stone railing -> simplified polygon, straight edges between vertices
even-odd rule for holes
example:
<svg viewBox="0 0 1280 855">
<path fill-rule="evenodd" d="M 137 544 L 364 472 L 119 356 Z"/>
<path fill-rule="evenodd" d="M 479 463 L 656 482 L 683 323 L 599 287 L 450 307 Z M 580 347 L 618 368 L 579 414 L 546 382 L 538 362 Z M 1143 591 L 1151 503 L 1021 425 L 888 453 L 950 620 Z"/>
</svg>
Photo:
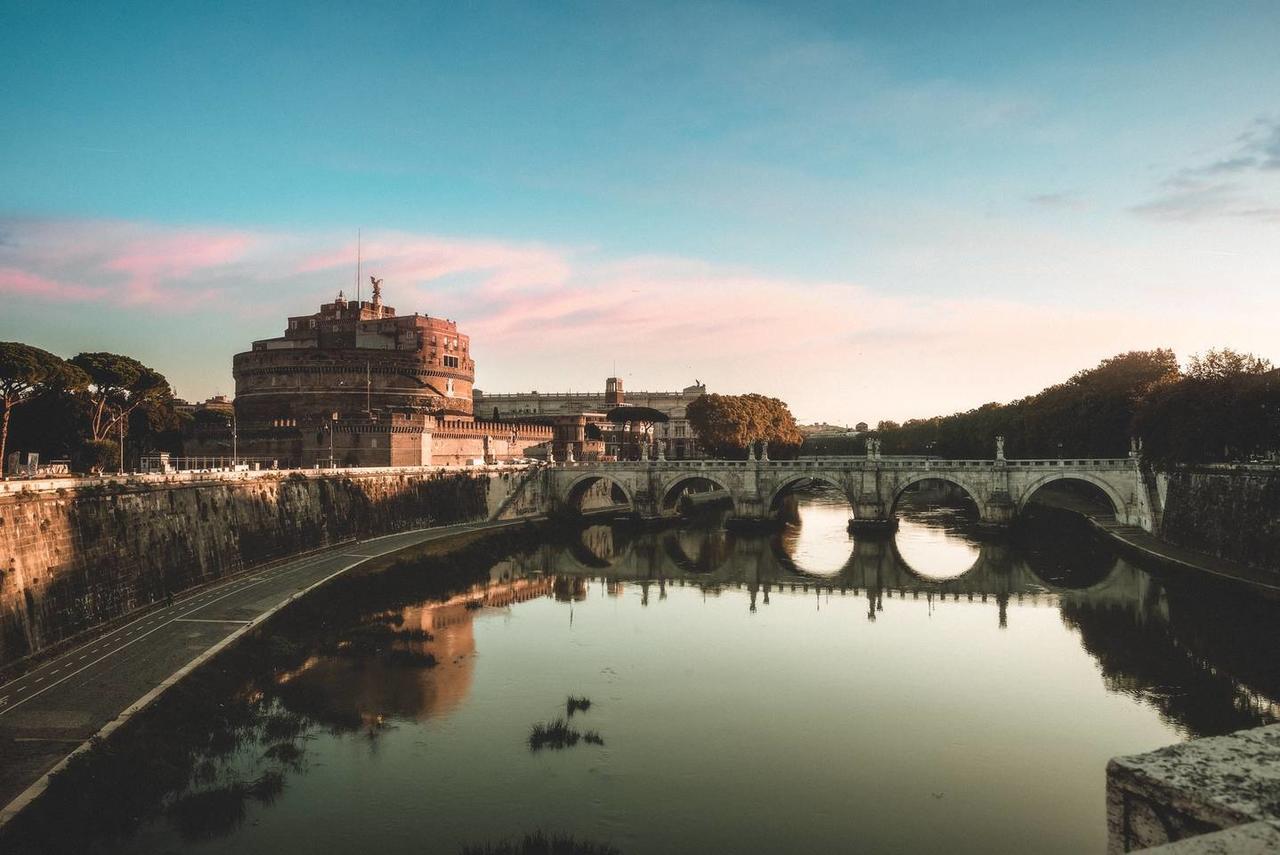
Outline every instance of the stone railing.
<svg viewBox="0 0 1280 855">
<path fill-rule="evenodd" d="M 18 479 L 0 480 L 0 497 L 47 492 L 80 490 L 88 488 L 111 489 L 126 489 L 171 484 L 193 484 L 298 478 L 360 477 L 386 475 L 419 475 L 430 472 L 489 472 L 520 471 L 529 468 L 529 464 L 500 463 L 485 465 L 449 465 L 406 467 L 338 467 L 330 468 L 190 471 L 163 473 Z"/>
<path fill-rule="evenodd" d="M 790 470 L 819 469 L 971 469 L 1004 467 L 1094 469 L 1131 468 L 1137 464 L 1135 458 L 1061 459 L 998 460 L 990 459 L 888 458 L 873 459 L 862 457 L 838 457 L 834 458 L 807 458 L 792 460 L 681 460 L 652 458 L 645 460 L 600 462 L 596 461 L 556 462 L 555 466 L 562 468 L 639 467 L 660 467 L 668 469 L 705 469 L 768 468 Z"/>
</svg>

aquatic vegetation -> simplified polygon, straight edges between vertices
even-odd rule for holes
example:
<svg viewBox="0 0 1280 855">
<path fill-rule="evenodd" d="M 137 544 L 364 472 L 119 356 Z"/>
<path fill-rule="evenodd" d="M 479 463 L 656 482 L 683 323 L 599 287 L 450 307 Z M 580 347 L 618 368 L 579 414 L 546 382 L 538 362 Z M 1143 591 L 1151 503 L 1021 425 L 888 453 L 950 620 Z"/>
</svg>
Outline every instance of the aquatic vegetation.
<svg viewBox="0 0 1280 855">
<path fill-rule="evenodd" d="M 266 805 L 272 804 L 284 790 L 284 779 L 281 773 L 270 770 L 251 783 L 238 782 L 219 788 L 191 793 L 176 800 L 166 812 L 186 841 L 207 840 L 222 836 L 242 823 L 246 813 L 246 803 L 251 800 Z"/>
<path fill-rule="evenodd" d="M 531 750 L 538 751 L 544 748 L 559 749 L 575 745 L 581 739 L 581 733 L 569 726 L 565 719 L 561 718 L 549 723 L 538 723 L 532 726 L 528 741 Z"/>
<path fill-rule="evenodd" d="M 305 752 L 292 742 L 282 742 L 270 746 L 264 753 L 263 757 L 290 766 L 298 766 Z"/>
<path fill-rule="evenodd" d="M 460 851 L 461 855 L 622 855 L 620 850 L 608 844 L 576 839 L 572 836 L 557 834 L 548 835 L 539 830 L 530 834 L 526 834 L 518 841 L 505 840 L 477 846 L 465 845 Z"/>
<path fill-rule="evenodd" d="M 585 712 L 590 709 L 592 703 L 589 698 L 570 695 L 566 701 L 566 715 L 571 718 L 578 711 Z"/>
<path fill-rule="evenodd" d="M 261 724 L 263 740 L 270 742 L 278 742 L 291 740 L 302 734 L 308 725 L 307 720 L 300 716 L 282 712 L 265 717 Z"/>
<path fill-rule="evenodd" d="M 590 730 L 584 734 L 569 725 L 565 718 L 559 718 L 551 722 L 538 723 L 532 726 L 528 740 L 531 751 L 536 752 L 544 748 L 561 749 L 575 745 L 581 740 L 589 744 L 604 745 L 604 740 L 596 730 Z M 576 700 L 570 697 L 570 701 Z"/>
</svg>

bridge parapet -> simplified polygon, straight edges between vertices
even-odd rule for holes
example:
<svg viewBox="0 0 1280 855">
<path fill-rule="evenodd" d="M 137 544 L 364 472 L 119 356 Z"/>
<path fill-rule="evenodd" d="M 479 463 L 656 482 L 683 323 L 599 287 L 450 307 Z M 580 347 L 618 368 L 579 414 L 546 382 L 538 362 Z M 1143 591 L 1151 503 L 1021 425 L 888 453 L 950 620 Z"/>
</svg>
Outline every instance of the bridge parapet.
<svg viewBox="0 0 1280 855">
<path fill-rule="evenodd" d="M 1137 464 L 1133 458 L 1089 458 L 1013 459 L 1001 460 L 985 459 L 893 458 L 834 457 L 830 458 L 803 458 L 791 460 L 739 460 L 695 459 L 691 460 L 653 459 L 633 461 L 580 461 L 558 462 L 551 465 L 559 469 L 656 469 L 672 470 L 689 469 L 760 469 L 783 470 L 806 469 L 965 469 L 1000 468 L 1129 469 L 1136 468 Z"/>
</svg>

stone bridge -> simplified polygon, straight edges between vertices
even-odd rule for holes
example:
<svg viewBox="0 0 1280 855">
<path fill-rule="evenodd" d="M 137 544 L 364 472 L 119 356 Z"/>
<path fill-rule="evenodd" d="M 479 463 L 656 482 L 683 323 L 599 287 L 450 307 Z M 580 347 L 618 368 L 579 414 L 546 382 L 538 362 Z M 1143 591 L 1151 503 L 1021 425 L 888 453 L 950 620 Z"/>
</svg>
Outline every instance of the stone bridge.
<svg viewBox="0 0 1280 855">
<path fill-rule="evenodd" d="M 609 485 L 617 503 L 625 502 L 642 520 L 677 516 L 680 497 L 689 492 L 722 491 L 735 519 L 758 522 L 777 519 L 786 495 L 814 484 L 829 484 L 845 494 L 853 511 L 852 527 L 894 527 L 898 503 L 906 492 L 920 481 L 937 480 L 958 486 L 975 502 L 983 524 L 1005 525 L 1018 516 L 1039 489 L 1052 482 L 1066 480 L 1090 483 L 1108 497 L 1118 522 L 1153 531 L 1154 518 L 1151 500 L 1135 454 L 1125 458 L 1089 459 L 970 459 L 950 460 L 927 457 L 881 457 L 876 453 L 863 457 L 804 458 L 793 460 L 770 460 L 765 457 L 742 460 L 679 460 L 653 459 L 625 462 L 556 462 L 543 469 L 550 511 L 578 511 L 588 493 L 599 494 L 602 481 Z"/>
</svg>

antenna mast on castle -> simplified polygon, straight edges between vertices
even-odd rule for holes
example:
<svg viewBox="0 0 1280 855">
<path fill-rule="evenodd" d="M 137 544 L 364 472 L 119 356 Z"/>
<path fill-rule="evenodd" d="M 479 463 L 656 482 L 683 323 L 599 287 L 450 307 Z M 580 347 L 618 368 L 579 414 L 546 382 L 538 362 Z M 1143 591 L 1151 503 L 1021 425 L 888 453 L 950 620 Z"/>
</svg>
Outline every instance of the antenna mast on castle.
<svg viewBox="0 0 1280 855">
<path fill-rule="evenodd" d="M 356 281 L 357 289 L 357 315 L 359 315 L 361 287 L 361 230 L 358 228 L 358 241 Z"/>
</svg>

